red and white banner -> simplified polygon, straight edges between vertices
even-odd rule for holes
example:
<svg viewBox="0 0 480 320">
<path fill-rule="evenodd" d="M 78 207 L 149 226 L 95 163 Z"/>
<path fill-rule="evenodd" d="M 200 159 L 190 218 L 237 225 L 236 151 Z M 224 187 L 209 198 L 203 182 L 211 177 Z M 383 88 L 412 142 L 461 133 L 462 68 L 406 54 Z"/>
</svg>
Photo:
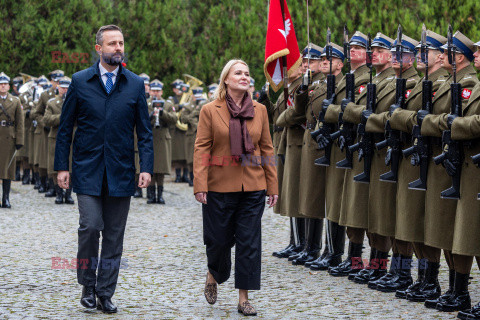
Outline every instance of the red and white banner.
<svg viewBox="0 0 480 320">
<path fill-rule="evenodd" d="M 275 91 L 283 87 L 283 66 L 281 57 L 286 56 L 287 63 L 287 74 L 289 75 L 300 65 L 302 61 L 292 20 L 288 8 L 286 0 L 275 0 L 270 0 L 268 22 L 265 50 L 265 55 L 264 72 L 266 77 L 270 84 L 271 88 Z M 284 3 L 285 20 L 283 19 L 280 1 Z"/>
</svg>

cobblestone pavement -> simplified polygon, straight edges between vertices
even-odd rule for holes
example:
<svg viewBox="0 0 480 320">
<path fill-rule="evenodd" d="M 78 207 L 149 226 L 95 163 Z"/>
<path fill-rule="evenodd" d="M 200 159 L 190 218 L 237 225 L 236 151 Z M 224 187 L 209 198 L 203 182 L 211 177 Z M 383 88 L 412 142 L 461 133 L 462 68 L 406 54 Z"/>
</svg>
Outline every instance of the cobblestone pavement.
<svg viewBox="0 0 480 320">
<path fill-rule="evenodd" d="M 153 319 L 244 318 L 236 312 L 237 294 L 234 288 L 233 277 L 219 288 L 218 302 L 213 306 L 207 305 L 203 293 L 206 270 L 206 258 L 202 238 L 201 206 L 194 199 L 191 188 L 184 184 L 166 183 L 164 196 L 167 205 L 147 205 L 145 199 L 133 199 L 126 232 L 123 258 L 127 259 L 128 268 L 120 270 L 119 282 L 113 301 L 120 307 L 117 315 L 105 315 L 98 311 L 86 312 L 79 302 L 81 287 L 76 280 L 76 271 L 72 269 L 52 269 L 52 257 L 59 257 L 71 260 L 76 257 L 77 242 L 78 206 L 59 205 L 37 193 L 31 186 L 22 186 L 18 181 L 12 184 L 11 199 L 13 210 L 0 209 L 0 319 Z M 422 304 L 413 303 L 397 299 L 393 295 L 370 290 L 366 286 L 353 283 L 344 278 L 334 278 L 323 272 L 310 272 L 304 267 L 291 265 L 285 260 L 272 257 L 271 252 L 285 246 L 288 236 L 288 220 L 267 209 L 263 219 L 262 289 L 249 295 L 259 314 L 258 318 L 277 319 L 454 319 L 456 313 L 444 313 L 424 308 Z M 478 270 L 475 265 L 471 287 L 472 301 L 476 303 L 480 298 L 478 282 Z M 447 271 L 443 260 L 440 278 L 443 289 L 447 287 Z"/>
</svg>

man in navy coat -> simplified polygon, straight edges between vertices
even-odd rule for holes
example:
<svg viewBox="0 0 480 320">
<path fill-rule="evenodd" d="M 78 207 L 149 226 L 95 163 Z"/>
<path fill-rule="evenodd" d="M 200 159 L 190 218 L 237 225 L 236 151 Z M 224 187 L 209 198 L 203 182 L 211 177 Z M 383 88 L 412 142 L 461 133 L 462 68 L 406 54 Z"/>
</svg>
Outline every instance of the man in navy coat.
<svg viewBox="0 0 480 320">
<path fill-rule="evenodd" d="M 124 234 L 131 198 L 135 189 L 134 133 L 136 129 L 140 161 L 139 187 L 145 188 L 149 185 L 153 168 L 153 143 L 143 80 L 121 65 L 124 57 L 124 37 L 121 29 L 114 25 L 102 26 L 97 33 L 95 48 L 101 60 L 89 68 L 74 74 L 63 106 L 56 143 L 54 168 L 58 173 L 58 183 L 60 187 L 67 189 L 70 183 L 69 166 L 69 155 L 74 125 L 77 126 L 73 143 L 72 176 L 71 180 L 73 191 L 77 193 L 79 210 L 78 247 L 77 257 L 79 262 L 77 273 L 78 282 L 83 286 L 81 304 L 88 308 L 97 308 L 107 313 L 118 312 L 111 300 L 115 290 L 122 256 Z M 98 255 L 100 231 L 102 233 L 101 256 Z"/>
</svg>

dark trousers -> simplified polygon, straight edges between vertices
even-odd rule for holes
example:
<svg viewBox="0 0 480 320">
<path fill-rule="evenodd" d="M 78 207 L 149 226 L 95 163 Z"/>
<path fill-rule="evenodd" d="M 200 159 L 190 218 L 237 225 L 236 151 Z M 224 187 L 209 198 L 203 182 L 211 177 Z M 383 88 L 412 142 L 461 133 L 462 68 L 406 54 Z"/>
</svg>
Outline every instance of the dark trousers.
<svg viewBox="0 0 480 320">
<path fill-rule="evenodd" d="M 265 199 L 266 191 L 221 193 L 217 192 L 207 192 L 207 205 L 202 205 L 204 236 L 209 270 L 216 281 L 220 284 L 224 282 L 230 277 L 231 267 L 231 249 L 235 244 L 235 288 L 247 290 L 259 290 L 261 273 L 261 220 L 265 205 Z"/>
<path fill-rule="evenodd" d="M 104 183 L 101 196 L 96 196 L 77 194 L 80 217 L 79 217 L 78 240 L 78 249 L 77 258 L 79 262 L 79 266 L 77 270 L 77 277 L 79 284 L 86 286 L 96 286 L 97 295 L 101 297 L 112 297 L 115 291 L 119 272 L 119 268 L 123 266 L 121 262 L 124 234 L 130 203 L 130 197 L 112 197 L 108 196 L 108 189 Z M 100 232 L 102 233 L 101 255 L 99 259 L 99 242 Z M 98 268 L 98 275 L 95 274 Z M 85 261 L 88 263 L 81 263 Z"/>
</svg>

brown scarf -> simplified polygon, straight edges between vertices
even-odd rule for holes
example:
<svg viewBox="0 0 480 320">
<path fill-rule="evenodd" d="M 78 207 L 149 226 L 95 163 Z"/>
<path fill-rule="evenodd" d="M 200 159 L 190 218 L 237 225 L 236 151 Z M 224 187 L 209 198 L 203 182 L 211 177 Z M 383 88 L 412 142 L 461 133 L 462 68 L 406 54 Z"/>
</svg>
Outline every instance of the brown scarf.
<svg viewBox="0 0 480 320">
<path fill-rule="evenodd" d="M 241 155 L 246 153 L 250 154 L 255 151 L 255 147 L 253 144 L 246 125 L 246 119 L 252 119 L 254 116 L 254 110 L 253 103 L 247 91 L 242 100 L 241 107 L 237 106 L 233 99 L 229 96 L 228 92 L 226 95 L 226 104 L 231 116 L 229 123 L 229 127 L 231 151 L 232 156 L 240 157 Z"/>
</svg>

